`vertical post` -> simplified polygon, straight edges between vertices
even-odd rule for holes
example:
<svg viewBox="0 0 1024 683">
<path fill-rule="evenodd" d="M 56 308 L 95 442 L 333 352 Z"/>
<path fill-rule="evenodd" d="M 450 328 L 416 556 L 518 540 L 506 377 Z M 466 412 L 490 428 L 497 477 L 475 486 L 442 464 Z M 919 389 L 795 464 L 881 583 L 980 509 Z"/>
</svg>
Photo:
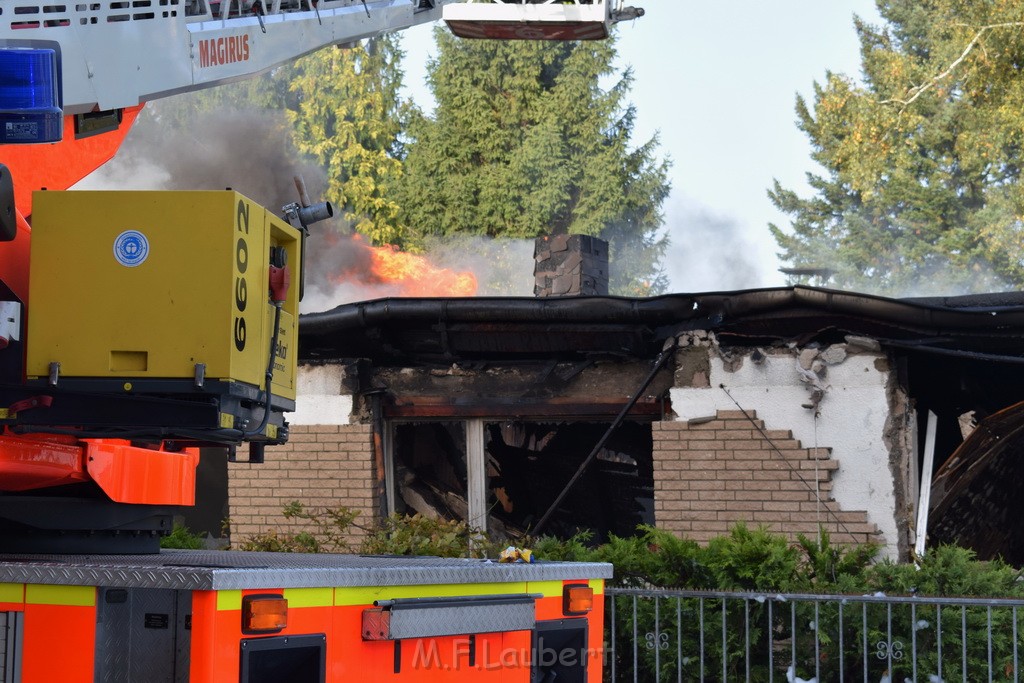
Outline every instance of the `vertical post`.
<svg viewBox="0 0 1024 683">
<path fill-rule="evenodd" d="M 468 517 L 467 522 L 471 528 L 483 531 L 487 531 L 487 496 L 486 465 L 484 449 L 484 423 L 482 419 L 470 419 L 465 422 L 467 451 L 467 473 Z"/>
<path fill-rule="evenodd" d="M 385 420 L 382 429 L 382 445 L 385 473 L 386 513 L 389 517 L 396 514 L 396 502 L 397 490 L 395 476 L 394 446 L 395 442 L 395 429 L 393 423 Z"/>
<path fill-rule="evenodd" d="M 920 494 L 917 513 L 917 520 L 915 546 L 915 552 L 918 557 L 924 555 L 926 539 L 928 516 L 928 509 L 930 505 L 931 483 L 936 443 L 937 416 L 929 410 L 926 434 L 924 461 L 921 472 L 921 479 Z"/>
</svg>

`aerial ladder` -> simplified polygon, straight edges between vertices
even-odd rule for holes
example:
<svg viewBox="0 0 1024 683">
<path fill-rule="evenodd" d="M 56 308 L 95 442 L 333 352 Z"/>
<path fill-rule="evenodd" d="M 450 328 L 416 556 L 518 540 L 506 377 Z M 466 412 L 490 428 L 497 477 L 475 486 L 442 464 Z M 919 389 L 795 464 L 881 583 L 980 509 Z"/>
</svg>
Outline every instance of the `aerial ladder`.
<svg viewBox="0 0 1024 683">
<path fill-rule="evenodd" d="M 310 224 L 332 215 L 331 205 L 297 202 L 274 214 L 236 192 L 66 192 L 114 155 L 147 101 L 247 78 L 316 50 L 443 19 L 460 36 L 484 38 L 574 40 L 605 38 L 614 23 L 643 14 L 617 0 L 459 3 L 452 0 L 4 0 L 0 5 L 0 653 L 0 679 L 7 681 L 290 681 L 316 683 L 362 678 L 600 681 L 601 592 L 608 565 L 557 564 L 516 566 L 433 559 L 278 557 L 233 553 L 157 552 L 175 512 L 194 502 L 198 447 L 249 448 L 249 459 L 259 462 L 265 447 L 288 440 L 286 413 L 294 408 L 303 247 Z M 546 665 L 535 657 L 555 654 Z"/>
</svg>

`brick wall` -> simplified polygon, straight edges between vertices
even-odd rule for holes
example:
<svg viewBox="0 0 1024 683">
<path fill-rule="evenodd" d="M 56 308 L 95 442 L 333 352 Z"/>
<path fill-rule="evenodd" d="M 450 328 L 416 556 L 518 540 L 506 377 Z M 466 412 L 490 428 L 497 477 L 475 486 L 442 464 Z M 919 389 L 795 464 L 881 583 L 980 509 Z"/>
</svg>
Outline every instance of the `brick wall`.
<svg viewBox="0 0 1024 683">
<path fill-rule="evenodd" d="M 683 422 L 656 422 L 653 426 L 654 451 L 655 519 L 658 527 L 701 542 L 725 533 L 739 521 L 751 527 L 763 525 L 794 540 L 799 532 L 814 537 L 820 524 L 831 534 L 833 542 L 862 543 L 869 540 L 883 541 L 874 525 L 868 521 L 866 510 L 843 511 L 831 497 L 832 475 L 839 467 L 827 448 L 806 448 L 787 431 L 766 430 L 763 422 L 755 419 L 756 426 L 740 411 L 719 411 L 715 419 L 698 424 Z M 821 503 L 816 500 L 815 490 L 820 491 Z"/>
<path fill-rule="evenodd" d="M 287 445 L 267 449 L 264 464 L 229 463 L 229 508 L 232 541 L 236 543 L 247 537 L 272 530 L 294 533 L 307 529 L 302 523 L 284 518 L 281 509 L 291 501 L 298 500 L 307 508 L 332 508 L 343 506 L 361 512 L 355 523 L 368 528 L 375 520 L 374 476 L 371 429 L 367 424 L 342 425 L 293 426 Z M 364 535 L 363 531 L 354 528 L 349 540 L 356 548 Z"/>
</svg>

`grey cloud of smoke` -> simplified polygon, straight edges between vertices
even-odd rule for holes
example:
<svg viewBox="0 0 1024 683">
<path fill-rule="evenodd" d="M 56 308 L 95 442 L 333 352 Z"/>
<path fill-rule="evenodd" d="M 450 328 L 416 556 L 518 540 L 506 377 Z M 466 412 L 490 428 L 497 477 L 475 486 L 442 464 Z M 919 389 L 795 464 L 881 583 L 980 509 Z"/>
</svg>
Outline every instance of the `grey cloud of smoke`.
<svg viewBox="0 0 1024 683">
<path fill-rule="evenodd" d="M 670 291 L 677 292 L 725 291 L 781 285 L 781 277 L 777 272 L 778 265 L 774 251 L 761 234 L 754 233 L 731 218 L 714 215 L 691 202 L 676 199 L 667 207 L 666 220 L 670 243 L 665 255 L 664 266 L 670 280 Z"/>
<path fill-rule="evenodd" d="M 161 102 L 151 104 L 114 159 L 77 185 L 75 189 L 110 190 L 219 190 L 230 187 L 273 211 L 298 199 L 293 177 L 300 174 L 313 201 L 323 196 L 328 183 L 324 169 L 302 158 L 291 142 L 284 113 L 227 108 L 196 114 L 196 123 L 185 129 L 164 125 L 161 120 Z M 381 281 L 372 273 L 370 252 L 365 242 L 352 238 L 345 222 L 337 218 L 312 225 L 306 255 L 306 294 L 301 307 L 303 312 L 325 310 L 348 302 L 399 295 L 399 287 Z M 474 242 L 457 240 L 447 243 L 436 242 L 426 256 L 446 267 L 475 272 L 483 294 L 532 293 L 532 251 L 523 259 L 523 248 L 494 244 L 478 238 Z M 512 260 L 524 271 L 529 291 L 507 271 Z M 343 273 L 345 279 L 339 283 L 337 276 Z M 172 106 L 183 106 L 180 99 Z"/>
</svg>

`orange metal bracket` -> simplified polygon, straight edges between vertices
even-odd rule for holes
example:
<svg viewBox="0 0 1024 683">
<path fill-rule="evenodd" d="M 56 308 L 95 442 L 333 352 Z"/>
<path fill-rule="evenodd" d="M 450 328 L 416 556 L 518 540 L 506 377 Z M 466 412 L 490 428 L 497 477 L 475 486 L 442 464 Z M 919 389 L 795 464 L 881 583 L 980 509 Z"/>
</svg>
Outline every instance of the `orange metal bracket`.
<svg viewBox="0 0 1024 683">
<path fill-rule="evenodd" d="M 42 439 L 32 436 L 3 435 L 0 439 L 0 491 L 21 491 L 86 481 L 90 479 L 85 470 L 83 447 L 74 440 Z"/>
<path fill-rule="evenodd" d="M 195 474 L 199 459 L 199 449 L 188 449 L 178 452 L 173 452 L 134 447 L 124 440 L 89 440 L 85 442 L 87 473 L 113 501 L 120 503 L 158 505 L 173 505 L 192 506 L 195 501 Z"/>
<path fill-rule="evenodd" d="M 187 449 L 177 452 L 135 447 L 123 440 L 91 440 L 79 441 L 70 437 L 52 436 L 22 436 L 7 434 L 0 436 L 0 491 L 23 491 L 93 480 L 112 501 L 120 503 L 132 504 L 192 506 L 195 501 L 195 474 L 199 459 L 199 449 Z"/>
</svg>

